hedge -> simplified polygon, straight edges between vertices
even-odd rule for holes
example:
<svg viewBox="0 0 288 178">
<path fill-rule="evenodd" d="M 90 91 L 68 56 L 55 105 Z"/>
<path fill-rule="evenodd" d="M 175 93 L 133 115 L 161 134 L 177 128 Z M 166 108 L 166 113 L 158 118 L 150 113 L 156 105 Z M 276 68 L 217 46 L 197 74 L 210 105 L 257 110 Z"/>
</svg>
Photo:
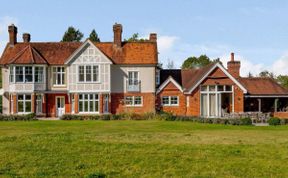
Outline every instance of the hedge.
<svg viewBox="0 0 288 178">
<path fill-rule="evenodd" d="M 37 116 L 33 113 L 29 114 L 27 114 L 19 115 L 21 114 L 17 115 L 19 114 L 15 115 L 17 114 L 13 115 L 0 115 L 0 121 L 32 121 L 37 120 L 36 117 Z"/>
</svg>

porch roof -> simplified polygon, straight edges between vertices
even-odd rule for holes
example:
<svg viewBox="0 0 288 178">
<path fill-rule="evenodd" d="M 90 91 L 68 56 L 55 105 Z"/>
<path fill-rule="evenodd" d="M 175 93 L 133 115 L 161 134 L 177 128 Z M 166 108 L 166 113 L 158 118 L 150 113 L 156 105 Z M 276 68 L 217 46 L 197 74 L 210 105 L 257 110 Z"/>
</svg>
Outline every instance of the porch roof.
<svg viewBox="0 0 288 178">
<path fill-rule="evenodd" d="M 251 78 L 240 78 L 238 79 L 241 84 L 247 89 L 248 93 L 247 97 L 288 97 L 288 90 L 283 87 L 274 80 L 269 78 L 255 77 Z"/>
</svg>

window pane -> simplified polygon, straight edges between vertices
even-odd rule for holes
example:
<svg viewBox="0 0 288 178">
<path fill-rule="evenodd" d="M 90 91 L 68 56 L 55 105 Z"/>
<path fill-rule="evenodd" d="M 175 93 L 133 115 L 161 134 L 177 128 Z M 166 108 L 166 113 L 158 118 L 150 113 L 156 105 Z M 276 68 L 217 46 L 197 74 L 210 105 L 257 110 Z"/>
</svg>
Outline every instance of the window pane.
<svg viewBox="0 0 288 178">
<path fill-rule="evenodd" d="M 25 95 L 25 100 L 31 100 L 31 95 Z"/>
<path fill-rule="evenodd" d="M 18 100 L 24 100 L 24 95 L 18 95 L 17 98 L 18 96 Z"/>
<path fill-rule="evenodd" d="M 204 117 L 208 115 L 207 109 L 208 111 L 207 100 L 207 94 L 201 94 L 201 116 L 205 116 Z"/>
<path fill-rule="evenodd" d="M 224 86 L 223 85 L 219 85 L 218 87 L 218 91 L 224 91 Z"/>
<path fill-rule="evenodd" d="M 171 104 L 172 105 L 178 105 L 178 97 L 176 96 L 171 96 L 171 102 L 170 100 Z"/>
<path fill-rule="evenodd" d="M 201 86 L 201 91 L 207 91 L 207 86 Z"/>
<path fill-rule="evenodd" d="M 213 85 L 214 86 L 209 86 L 209 91 L 215 91 L 216 87 Z"/>
<path fill-rule="evenodd" d="M 66 83 L 65 80 L 66 82 L 65 73 L 60 74 L 62 75 L 61 81 L 61 85 L 64 85 Z"/>
<path fill-rule="evenodd" d="M 25 104 L 25 112 L 31 112 L 31 101 L 26 101 Z"/>
<path fill-rule="evenodd" d="M 14 66 L 10 67 L 10 82 L 14 82 L 14 67 L 12 67 Z"/>
<path fill-rule="evenodd" d="M 90 100 L 89 103 L 89 110 L 90 112 L 94 112 L 94 104 L 93 100 Z"/>
<path fill-rule="evenodd" d="M 210 111 L 210 116 L 216 116 L 216 95 L 214 94 L 210 94 L 209 97 L 209 103 L 210 107 L 209 105 Z"/>
<path fill-rule="evenodd" d="M 24 76 L 23 71 L 23 67 L 16 66 L 16 72 L 15 70 L 16 74 L 16 82 L 23 82 L 24 77 L 23 74 Z"/>
<path fill-rule="evenodd" d="M 96 104 L 94 105 L 95 109 L 95 112 L 99 112 L 99 101 L 97 100 L 93 102 Z"/>
<path fill-rule="evenodd" d="M 79 101 L 79 112 L 83 112 L 83 101 Z"/>
<path fill-rule="evenodd" d="M 62 83 L 61 77 L 61 73 L 57 73 L 57 85 L 61 85 Z"/>
<path fill-rule="evenodd" d="M 228 85 L 226 85 L 226 91 L 232 91 L 232 86 Z"/>
<path fill-rule="evenodd" d="M 93 80 L 94 82 L 99 81 L 99 66 L 93 66 Z"/>
<path fill-rule="evenodd" d="M 89 82 L 93 79 L 91 79 L 92 76 L 92 72 L 91 74 L 92 70 L 91 72 L 91 66 L 86 66 L 86 81 Z"/>
<path fill-rule="evenodd" d="M 79 100 L 82 100 L 83 99 L 83 95 L 81 93 L 79 96 Z"/>
<path fill-rule="evenodd" d="M 24 112 L 24 102 L 22 101 L 18 101 L 18 112 Z"/>
<path fill-rule="evenodd" d="M 162 96 L 162 104 L 165 105 L 169 105 L 169 97 L 168 96 L 164 96 L 163 98 Z"/>
<path fill-rule="evenodd" d="M 33 81 L 33 77 L 32 66 L 26 66 L 25 69 L 25 82 L 32 82 Z"/>
<path fill-rule="evenodd" d="M 86 112 L 90 111 L 88 109 L 88 100 L 84 100 L 84 111 Z"/>
<path fill-rule="evenodd" d="M 39 82 L 37 83 L 43 82 L 44 74 L 44 68 L 42 67 L 35 67 L 35 82 Z"/>
<path fill-rule="evenodd" d="M 134 105 L 142 105 L 142 97 L 140 96 L 135 96 L 134 99 Z"/>
<path fill-rule="evenodd" d="M 125 105 L 132 105 L 133 103 L 133 98 L 131 96 L 127 96 L 126 98 L 125 96 Z"/>
<path fill-rule="evenodd" d="M 79 66 L 79 82 L 83 82 L 84 80 L 84 66 Z"/>
</svg>

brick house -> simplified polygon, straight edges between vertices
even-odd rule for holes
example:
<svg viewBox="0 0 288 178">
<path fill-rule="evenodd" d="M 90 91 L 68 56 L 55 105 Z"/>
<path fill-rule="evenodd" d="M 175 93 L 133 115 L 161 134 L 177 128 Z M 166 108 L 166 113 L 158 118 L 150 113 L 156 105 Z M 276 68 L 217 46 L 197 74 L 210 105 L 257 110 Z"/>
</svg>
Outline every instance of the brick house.
<svg viewBox="0 0 288 178">
<path fill-rule="evenodd" d="M 142 42 L 122 42 L 122 24 L 116 24 L 113 26 L 114 38 L 113 42 L 93 42 L 88 39 L 83 42 L 30 42 L 31 37 L 28 33 L 23 34 L 23 42 L 18 42 L 17 37 L 17 27 L 13 25 L 8 27 L 9 37 L 9 41 L 2 55 L 0 62 L 2 69 L 3 93 L 3 114 L 20 114 L 33 112 L 40 116 L 57 117 L 65 113 L 86 114 L 95 114 L 127 112 L 155 112 L 155 71 L 158 63 L 157 42 L 157 36 L 154 32 L 150 34 L 150 39 Z"/>
<path fill-rule="evenodd" d="M 113 29 L 115 39 L 111 42 L 93 42 L 89 40 L 82 42 L 31 42 L 31 36 L 27 33 L 23 33 L 23 42 L 17 42 L 17 27 L 13 25 L 8 27 L 9 41 L 2 55 L 0 62 L 2 69 L 2 96 L 3 114 L 23 114 L 32 112 L 39 116 L 52 117 L 58 117 L 65 113 L 78 114 L 102 114 L 109 113 L 114 114 L 126 112 L 147 113 L 161 110 L 183 116 L 221 117 L 228 113 L 259 112 L 269 112 L 280 117 L 288 117 L 288 91 L 272 79 L 260 78 L 245 78 L 240 76 L 241 61 L 235 61 L 233 52 L 226 68 L 219 62 L 210 64 L 202 68 L 161 70 L 157 68 L 158 61 L 157 38 L 156 33 L 151 33 L 149 39 L 142 42 L 122 42 L 122 24 L 114 24 Z"/>
<path fill-rule="evenodd" d="M 160 73 L 159 86 L 156 92 L 157 94 L 156 106 L 158 110 L 161 110 L 174 113 L 175 115 L 213 117 L 223 117 L 224 114 L 230 113 L 259 112 L 272 113 L 276 116 L 281 117 L 288 117 L 287 111 L 288 101 L 288 90 L 279 85 L 276 81 L 266 78 L 246 78 L 240 76 L 240 68 L 241 66 L 240 61 L 234 61 L 234 53 L 231 53 L 231 59 L 227 64 L 227 68 L 226 70 L 220 62 L 213 63 L 201 68 L 166 70 L 161 70 Z"/>
</svg>

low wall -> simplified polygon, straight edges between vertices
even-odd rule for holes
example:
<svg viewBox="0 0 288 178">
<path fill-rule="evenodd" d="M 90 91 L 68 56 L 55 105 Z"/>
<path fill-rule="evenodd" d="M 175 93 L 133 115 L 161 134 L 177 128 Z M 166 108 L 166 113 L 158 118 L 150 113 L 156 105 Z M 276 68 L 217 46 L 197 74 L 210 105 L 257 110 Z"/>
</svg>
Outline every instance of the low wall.
<svg viewBox="0 0 288 178">
<path fill-rule="evenodd" d="M 288 112 L 274 112 L 273 115 L 274 117 L 283 118 L 288 118 Z"/>
</svg>

